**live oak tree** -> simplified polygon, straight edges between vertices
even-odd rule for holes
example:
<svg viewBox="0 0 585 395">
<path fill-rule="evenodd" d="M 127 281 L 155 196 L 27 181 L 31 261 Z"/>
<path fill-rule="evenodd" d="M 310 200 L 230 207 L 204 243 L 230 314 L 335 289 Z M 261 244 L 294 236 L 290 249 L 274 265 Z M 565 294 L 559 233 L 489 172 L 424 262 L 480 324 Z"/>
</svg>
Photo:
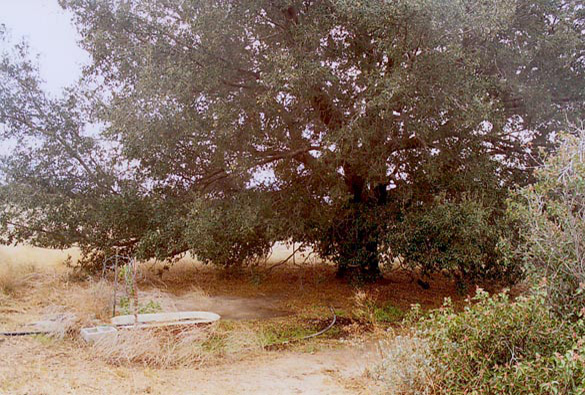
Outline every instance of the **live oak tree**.
<svg viewBox="0 0 585 395">
<path fill-rule="evenodd" d="M 338 264 L 340 275 L 352 270 L 368 278 L 377 278 L 381 260 L 407 261 L 428 271 L 447 269 L 460 275 L 499 275 L 497 240 L 508 232 L 501 219 L 508 187 L 526 182 L 537 146 L 546 144 L 550 132 L 583 115 L 585 100 L 583 10 L 576 1 L 383 0 L 249 0 L 231 1 L 125 0 L 61 0 L 62 5 L 74 13 L 82 45 L 93 57 L 80 86 L 57 99 L 45 96 L 23 46 L 3 58 L 0 80 L 0 116 L 4 136 L 19 139 L 18 149 L 3 161 L 0 222 L 6 241 L 27 241 L 55 248 L 78 244 L 93 260 L 117 247 L 144 258 L 168 259 L 190 250 L 202 260 L 232 266 L 266 254 L 274 241 L 292 241 L 309 246 Z M 99 136 L 84 132 L 91 121 L 104 126 Z M 453 229 L 462 229 L 463 236 L 454 235 Z M 465 257 L 468 243 L 473 252 Z"/>
</svg>

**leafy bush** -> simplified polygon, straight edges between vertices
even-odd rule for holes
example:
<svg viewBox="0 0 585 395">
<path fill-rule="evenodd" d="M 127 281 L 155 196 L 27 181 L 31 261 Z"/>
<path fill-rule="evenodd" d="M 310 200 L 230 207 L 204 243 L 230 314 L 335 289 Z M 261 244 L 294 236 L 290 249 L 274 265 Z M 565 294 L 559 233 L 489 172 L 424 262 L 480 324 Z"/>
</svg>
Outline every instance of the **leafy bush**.
<svg viewBox="0 0 585 395">
<path fill-rule="evenodd" d="M 433 377 L 426 383 L 438 392 L 461 393 L 473 389 L 479 393 L 572 393 L 585 391 L 585 350 L 582 339 L 584 327 L 582 321 L 576 323 L 560 320 L 553 314 L 546 300 L 546 293 L 539 288 L 527 297 L 521 297 L 512 303 L 505 292 L 491 297 L 486 292 L 479 290 L 462 312 L 456 313 L 448 300 L 444 306 L 419 322 L 416 335 L 428 341 Z"/>
<path fill-rule="evenodd" d="M 511 242 L 518 245 L 514 252 L 525 260 L 527 266 L 536 277 L 546 277 L 548 294 L 554 308 L 558 313 L 576 318 L 585 304 L 585 294 L 583 290 L 585 283 L 585 130 L 581 127 L 572 134 L 561 135 L 559 149 L 555 154 L 547 157 L 544 165 L 536 171 L 537 182 L 519 191 L 509 210 L 510 217 L 521 224 L 520 243 Z"/>
<path fill-rule="evenodd" d="M 496 209 L 491 203 L 484 202 L 481 196 L 464 195 L 459 200 L 449 199 L 444 195 L 439 195 L 433 202 L 405 215 L 400 222 L 394 225 L 394 232 L 390 232 L 388 241 L 394 257 L 398 257 L 409 269 L 420 269 L 423 274 L 442 272 L 452 275 L 457 279 L 459 285 L 484 279 L 503 281 L 509 283 L 518 279 L 522 273 L 520 262 L 510 259 L 506 259 L 500 247 L 500 242 L 512 231 L 503 214 L 503 210 Z"/>
<path fill-rule="evenodd" d="M 211 204 L 201 200 L 194 201 L 188 222 L 185 238 L 192 253 L 205 263 L 213 263 L 226 267 L 239 266 L 252 260 L 266 256 L 269 252 L 274 240 L 271 239 L 270 230 L 265 220 L 269 215 L 264 212 L 269 209 L 269 205 L 256 196 L 242 194 L 231 199 L 219 200 Z"/>
<path fill-rule="evenodd" d="M 506 241 L 497 243 L 502 262 L 513 262 L 508 268 L 516 268 L 519 261 L 523 261 L 534 278 L 542 278 L 540 286 L 513 302 L 503 293 L 492 297 L 480 290 L 461 312 L 456 312 L 448 301 L 442 308 L 419 321 L 414 339 L 420 338 L 425 342 L 430 368 L 419 368 L 405 375 L 394 373 L 393 377 L 423 377 L 427 382 L 412 381 L 412 386 L 401 392 L 478 393 L 540 393 L 585 394 L 585 326 L 584 322 L 585 288 L 585 131 L 581 128 L 572 134 L 561 135 L 559 149 L 555 154 L 547 157 L 544 165 L 535 172 L 536 183 L 520 190 L 509 206 L 507 222 L 519 225 L 518 233 L 509 233 Z M 431 263 L 425 253 L 437 251 L 438 266 L 442 255 L 458 257 L 460 240 L 480 240 L 473 227 L 487 226 L 486 216 L 471 201 L 457 207 L 448 202 L 435 206 L 413 220 L 414 238 L 427 239 L 427 250 L 413 250 L 419 262 Z M 443 239 L 444 231 L 450 223 L 456 238 Z M 472 258 L 481 262 L 481 254 L 472 254 Z M 393 358 L 396 354 L 395 347 L 387 354 Z M 441 243 L 453 245 L 441 249 Z M 492 232 L 486 236 L 495 240 Z"/>
</svg>

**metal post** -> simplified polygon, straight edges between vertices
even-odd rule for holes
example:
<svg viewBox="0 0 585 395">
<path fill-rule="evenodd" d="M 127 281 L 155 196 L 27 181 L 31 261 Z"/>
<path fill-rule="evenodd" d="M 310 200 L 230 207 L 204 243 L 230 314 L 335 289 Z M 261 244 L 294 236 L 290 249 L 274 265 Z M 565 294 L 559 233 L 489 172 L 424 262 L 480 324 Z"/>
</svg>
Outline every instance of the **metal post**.
<svg viewBox="0 0 585 395">
<path fill-rule="evenodd" d="M 134 303 L 134 317 L 135 327 L 139 326 L 138 325 L 138 298 L 137 277 L 137 262 L 135 258 L 132 259 L 133 269 L 133 281 Z"/>
<path fill-rule="evenodd" d="M 114 271 L 114 286 L 113 305 L 113 310 L 112 317 L 115 317 L 116 311 L 116 298 L 118 278 L 118 247 L 115 247 L 115 256 L 114 260 L 115 260 L 114 266 L 115 264 Z"/>
</svg>

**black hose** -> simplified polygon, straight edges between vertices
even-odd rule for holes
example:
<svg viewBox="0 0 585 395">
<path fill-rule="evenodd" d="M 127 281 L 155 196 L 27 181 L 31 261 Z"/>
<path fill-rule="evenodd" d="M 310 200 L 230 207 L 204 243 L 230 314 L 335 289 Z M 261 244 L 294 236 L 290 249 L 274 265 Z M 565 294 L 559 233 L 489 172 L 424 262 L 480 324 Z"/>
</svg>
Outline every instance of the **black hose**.
<svg viewBox="0 0 585 395">
<path fill-rule="evenodd" d="M 333 315 L 333 319 L 332 321 L 327 327 L 320 331 L 316 333 L 305 336 L 295 340 L 305 340 L 311 338 L 316 337 L 326 332 L 331 329 L 336 322 L 336 315 L 334 310 L 331 306 L 330 309 Z"/>
<path fill-rule="evenodd" d="M 334 310 L 331 306 L 330 309 L 333 315 L 333 318 L 331 322 L 327 327 L 323 329 L 318 332 L 302 337 L 288 340 L 282 342 L 271 344 L 270 347 L 274 347 L 275 346 L 288 344 L 290 343 L 308 339 L 313 338 L 319 336 L 323 334 L 332 328 L 336 322 L 336 315 Z"/>
<path fill-rule="evenodd" d="M 44 334 L 51 333 L 48 331 L 25 331 L 23 332 L 0 332 L 0 336 L 14 337 L 19 336 L 26 336 Z"/>
</svg>

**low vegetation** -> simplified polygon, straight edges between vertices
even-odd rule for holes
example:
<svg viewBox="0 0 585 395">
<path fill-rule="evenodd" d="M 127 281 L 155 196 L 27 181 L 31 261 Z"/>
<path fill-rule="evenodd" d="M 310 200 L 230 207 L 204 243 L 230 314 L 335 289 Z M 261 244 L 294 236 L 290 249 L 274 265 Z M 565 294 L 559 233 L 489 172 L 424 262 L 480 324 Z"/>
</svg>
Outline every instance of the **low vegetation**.
<svg viewBox="0 0 585 395">
<path fill-rule="evenodd" d="M 407 274 L 398 275 L 395 271 L 389 283 L 364 285 L 359 288 L 335 277 L 335 266 L 314 262 L 301 268 L 288 264 L 269 269 L 274 263 L 256 267 L 256 271 L 229 275 L 222 270 L 187 260 L 173 266 L 159 276 L 159 264 L 140 263 L 136 284 L 129 288 L 139 290 L 139 307 L 151 307 L 157 311 L 174 311 L 177 298 L 188 297 L 189 302 L 204 305 L 218 296 L 240 300 L 255 300 L 264 294 L 281 314 L 256 319 L 232 320 L 228 318 L 216 324 L 191 331 L 186 328 L 178 330 L 121 330 L 117 336 L 91 346 L 78 342 L 79 329 L 109 322 L 113 310 L 114 278 L 112 272 L 104 277 L 80 277 L 70 268 L 40 267 L 27 265 L 4 267 L 6 280 L 10 279 L 10 291 L 0 306 L 3 316 L 0 320 L 1 328 L 8 330 L 22 330 L 26 324 L 41 320 L 51 320 L 55 334 L 52 346 L 60 345 L 88 351 L 101 362 L 118 367 L 144 366 L 157 369 L 219 363 L 224 360 L 250 358 L 259 353 L 288 350 L 305 351 L 334 348 L 347 343 L 358 344 L 398 324 L 410 304 L 421 297 L 412 292 L 412 281 Z M 435 306 L 443 296 L 459 297 L 446 278 L 436 277 L 436 289 L 427 291 L 419 288 L 430 299 L 426 307 Z M 134 313 L 123 289 L 125 285 L 119 281 L 116 314 Z M 329 307 L 335 307 L 336 325 L 318 338 L 299 341 L 304 337 L 318 332 L 328 326 L 334 317 Z M 261 281 L 254 281 L 258 272 L 263 273 Z"/>
<path fill-rule="evenodd" d="M 28 286 L 37 274 L 36 268 L 33 264 L 17 265 L 6 262 L 0 262 L 0 295 L 7 296 L 11 296 L 22 290 Z"/>
<path fill-rule="evenodd" d="M 421 317 L 419 308 L 414 311 L 419 318 L 408 329 L 408 335 L 390 340 L 385 347 L 386 359 L 375 371 L 394 393 L 465 393 L 471 389 L 480 393 L 517 393 L 568 394 L 585 393 L 585 327 L 583 254 L 585 227 L 585 132 L 578 128 L 574 133 L 561 136 L 559 151 L 548 158 L 536 174 L 537 179 L 534 184 L 518 191 L 516 199 L 510 203 L 510 218 L 522 224 L 517 238 L 506 241 L 508 252 L 523 260 L 528 277 L 526 282 L 535 284 L 526 294 L 512 300 L 506 292 L 491 296 L 480 289 L 461 311 L 456 310 L 449 300 L 439 309 Z"/>
<path fill-rule="evenodd" d="M 585 372 L 583 338 L 585 331 L 582 321 L 572 322 L 555 317 L 548 303 L 543 289 L 535 288 L 529 296 L 521 296 L 512 303 L 506 292 L 492 296 L 480 289 L 461 312 L 457 312 L 450 303 L 420 319 L 405 336 L 398 336 L 383 344 L 384 362 L 374 371 L 387 385 L 391 393 L 464 393 L 471 388 L 481 393 L 556 393 L 565 394 L 582 393 L 585 389 Z"/>
<path fill-rule="evenodd" d="M 178 330 L 158 329 L 130 329 L 118 331 L 115 336 L 102 338 L 91 347 L 98 357 L 107 362 L 114 365 L 125 365 L 138 364 L 155 368 L 165 368 L 183 366 L 192 367 L 204 362 L 209 353 L 206 346 L 213 331 L 207 328 L 191 327 Z"/>
<path fill-rule="evenodd" d="M 506 294 L 499 294 L 492 297 L 479 290 L 469 306 L 457 314 L 449 304 L 420 323 L 420 334 L 429 341 L 435 370 L 433 386 L 441 392 L 457 392 L 469 387 L 488 394 L 515 391 L 527 393 L 572 393 L 585 384 L 585 372 L 578 352 L 575 361 L 565 360 L 568 352 L 577 347 L 576 339 L 581 338 L 584 333 L 581 323 L 574 324 L 554 316 L 543 292 L 537 289 L 529 296 L 521 297 L 511 303 Z"/>
</svg>

